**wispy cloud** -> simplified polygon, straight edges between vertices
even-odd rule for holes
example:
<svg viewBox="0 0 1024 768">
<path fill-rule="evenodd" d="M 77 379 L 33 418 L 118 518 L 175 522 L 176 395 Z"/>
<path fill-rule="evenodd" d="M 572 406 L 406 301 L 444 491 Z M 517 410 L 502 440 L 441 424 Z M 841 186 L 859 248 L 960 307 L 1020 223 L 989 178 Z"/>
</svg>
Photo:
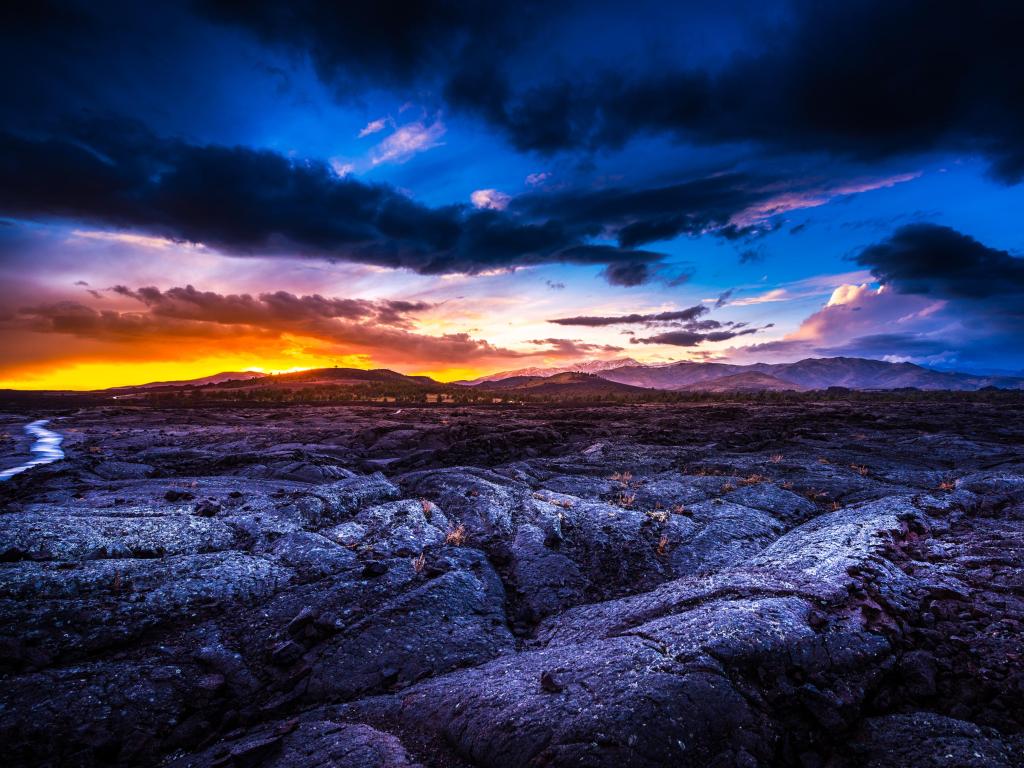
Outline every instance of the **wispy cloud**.
<svg viewBox="0 0 1024 768">
<path fill-rule="evenodd" d="M 887 188 L 919 178 L 922 172 L 914 172 L 874 178 L 862 178 L 836 184 L 824 184 L 795 191 L 791 190 L 783 190 L 749 206 L 731 218 L 730 224 L 739 228 L 755 226 L 774 216 L 789 212 L 823 206 L 837 198 Z"/>
<path fill-rule="evenodd" d="M 98 241 L 103 241 L 128 245 L 136 247 L 165 250 L 165 249 L 185 247 L 192 249 L 203 249 L 202 244 L 182 243 L 166 238 L 129 232 L 124 232 L 100 230 L 89 230 L 75 229 L 70 233 L 73 238 Z"/>
<path fill-rule="evenodd" d="M 419 121 L 398 127 L 394 132 L 378 144 L 371 153 L 371 161 L 373 165 L 389 162 L 404 163 L 416 154 L 426 151 L 442 144 L 440 140 L 446 132 L 446 128 L 439 117 L 430 123 Z"/>
<path fill-rule="evenodd" d="M 362 138 L 379 132 L 384 130 L 391 121 L 390 118 L 384 117 L 371 121 L 362 129 L 358 132 L 358 138 Z"/>
</svg>

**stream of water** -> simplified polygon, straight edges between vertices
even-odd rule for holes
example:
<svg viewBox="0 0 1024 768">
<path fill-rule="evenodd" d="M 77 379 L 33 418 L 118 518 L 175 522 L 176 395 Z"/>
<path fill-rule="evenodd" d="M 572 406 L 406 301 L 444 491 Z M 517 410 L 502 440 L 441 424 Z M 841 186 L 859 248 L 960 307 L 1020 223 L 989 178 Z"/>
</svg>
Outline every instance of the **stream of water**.
<svg viewBox="0 0 1024 768">
<path fill-rule="evenodd" d="M 0 481 L 4 481 L 33 467 L 58 461 L 64 458 L 64 452 L 60 447 L 64 438 L 58 433 L 45 428 L 49 420 L 44 419 L 35 421 L 25 426 L 25 432 L 34 437 L 35 441 L 30 448 L 31 457 L 29 461 L 19 466 L 0 471 Z"/>
</svg>

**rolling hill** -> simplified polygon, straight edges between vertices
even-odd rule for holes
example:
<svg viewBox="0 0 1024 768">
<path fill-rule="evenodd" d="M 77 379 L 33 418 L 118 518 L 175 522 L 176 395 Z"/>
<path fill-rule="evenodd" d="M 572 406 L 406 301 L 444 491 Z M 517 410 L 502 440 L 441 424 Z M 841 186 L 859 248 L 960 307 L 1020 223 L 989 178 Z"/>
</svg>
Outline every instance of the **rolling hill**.
<svg viewBox="0 0 1024 768">
<path fill-rule="evenodd" d="M 455 382 L 459 384 L 474 385 L 517 377 L 547 377 L 560 373 L 574 372 L 585 373 L 597 373 L 607 370 L 630 366 L 641 366 L 642 364 L 629 357 L 610 360 L 601 360 L 579 361 L 561 366 L 547 367 L 531 367 L 507 371 L 488 375 L 471 380 Z"/>
<path fill-rule="evenodd" d="M 644 393 L 644 388 L 606 380 L 594 374 L 574 372 L 563 372 L 550 376 L 517 376 L 495 382 L 485 382 L 475 387 L 482 390 L 510 393 L 514 392 L 533 395 L 594 396 L 606 396 L 635 394 Z"/>
<path fill-rule="evenodd" d="M 405 375 L 389 369 L 373 369 L 369 370 L 350 368 L 321 368 L 276 375 L 272 377 L 274 382 L 282 384 L 310 384 L 357 385 L 373 383 L 405 384 L 428 387 L 444 386 L 430 377 Z"/>
<path fill-rule="evenodd" d="M 682 391 L 695 391 L 719 393 L 744 392 L 781 391 L 803 391 L 807 388 L 768 374 L 754 371 L 746 371 L 739 373 L 731 374 L 707 380 L 699 381 L 682 388 Z"/>
</svg>

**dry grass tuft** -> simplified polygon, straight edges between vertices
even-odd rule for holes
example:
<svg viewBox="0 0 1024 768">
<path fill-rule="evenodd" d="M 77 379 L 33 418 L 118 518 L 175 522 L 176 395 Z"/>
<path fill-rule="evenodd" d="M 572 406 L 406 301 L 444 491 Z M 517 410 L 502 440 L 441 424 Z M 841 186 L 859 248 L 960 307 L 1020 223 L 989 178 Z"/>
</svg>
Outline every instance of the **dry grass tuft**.
<svg viewBox="0 0 1024 768">
<path fill-rule="evenodd" d="M 629 508 L 634 503 L 636 499 L 636 494 L 625 493 L 620 493 L 617 502 L 620 506 Z"/>
<path fill-rule="evenodd" d="M 853 471 L 857 472 L 860 476 L 865 477 L 869 475 L 870 471 L 867 467 L 863 465 L 851 464 L 850 467 Z"/>
<path fill-rule="evenodd" d="M 659 540 L 657 547 L 656 552 L 659 557 L 662 557 L 666 555 L 668 548 L 668 538 L 667 534 L 662 534 Z"/>
<path fill-rule="evenodd" d="M 740 481 L 740 485 L 747 486 L 763 483 L 768 481 L 767 477 L 763 475 L 754 473 Z"/>
<path fill-rule="evenodd" d="M 457 527 L 448 532 L 445 539 L 445 544 L 453 546 L 462 546 L 466 539 L 466 530 L 464 525 L 460 523 Z"/>
<path fill-rule="evenodd" d="M 781 463 L 784 459 L 784 455 L 780 453 L 777 453 L 770 456 L 769 459 L 770 462 L 776 464 Z"/>
<path fill-rule="evenodd" d="M 425 567 L 425 552 L 421 552 L 419 556 L 411 561 L 413 569 L 416 574 L 422 573 Z"/>
<path fill-rule="evenodd" d="M 938 490 L 948 492 L 955 490 L 956 485 L 955 481 L 947 480 L 939 483 Z"/>
</svg>

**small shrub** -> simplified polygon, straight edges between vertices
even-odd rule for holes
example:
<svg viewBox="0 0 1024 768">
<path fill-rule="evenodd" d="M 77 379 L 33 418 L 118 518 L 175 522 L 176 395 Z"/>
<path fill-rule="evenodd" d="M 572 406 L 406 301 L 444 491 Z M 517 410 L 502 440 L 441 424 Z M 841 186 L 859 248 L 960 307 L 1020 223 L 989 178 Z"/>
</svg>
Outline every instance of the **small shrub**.
<svg viewBox="0 0 1024 768">
<path fill-rule="evenodd" d="M 425 567 L 425 552 L 421 552 L 419 556 L 411 561 L 413 569 L 416 574 L 422 573 Z"/>
<path fill-rule="evenodd" d="M 946 480 L 939 483 L 938 490 L 948 492 L 955 490 L 955 481 Z"/>
<path fill-rule="evenodd" d="M 629 470 L 624 472 L 615 472 L 608 478 L 614 482 L 618 482 L 627 487 L 632 480 L 632 474 Z"/>
<path fill-rule="evenodd" d="M 667 534 L 662 534 L 657 545 L 656 552 L 659 557 L 663 557 L 667 553 L 668 547 L 668 538 Z"/>
</svg>

